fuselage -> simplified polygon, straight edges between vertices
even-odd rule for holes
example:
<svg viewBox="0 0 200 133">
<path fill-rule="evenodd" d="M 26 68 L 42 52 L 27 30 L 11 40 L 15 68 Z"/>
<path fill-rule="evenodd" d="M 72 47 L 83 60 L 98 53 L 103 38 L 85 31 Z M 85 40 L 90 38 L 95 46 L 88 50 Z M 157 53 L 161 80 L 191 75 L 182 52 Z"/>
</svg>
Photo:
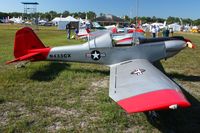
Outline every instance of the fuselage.
<svg viewBox="0 0 200 133">
<path fill-rule="evenodd" d="M 47 60 L 55 60 L 73 62 L 77 62 L 94 63 L 108 65 L 116 64 L 122 62 L 135 59 L 146 59 L 152 62 L 156 61 L 161 59 L 168 58 L 176 54 L 182 49 L 186 46 L 186 45 L 185 41 L 181 40 L 172 40 L 149 42 L 138 44 L 134 44 L 127 46 L 118 46 L 113 43 L 112 40 L 103 42 L 102 43 L 100 42 L 95 44 L 94 40 L 81 45 L 66 46 L 51 48 L 51 49 L 47 57 Z M 105 44 L 107 43 L 108 45 Z"/>
</svg>

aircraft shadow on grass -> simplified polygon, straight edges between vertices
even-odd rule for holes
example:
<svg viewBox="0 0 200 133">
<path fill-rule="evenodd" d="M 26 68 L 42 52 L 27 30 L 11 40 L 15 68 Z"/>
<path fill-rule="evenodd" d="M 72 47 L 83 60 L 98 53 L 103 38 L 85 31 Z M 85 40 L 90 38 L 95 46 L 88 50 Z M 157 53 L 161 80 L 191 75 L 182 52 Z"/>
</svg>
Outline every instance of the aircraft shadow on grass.
<svg viewBox="0 0 200 133">
<path fill-rule="evenodd" d="M 199 133 L 200 131 L 200 103 L 195 97 L 190 94 L 183 88 L 179 85 L 183 93 L 188 100 L 191 104 L 191 107 L 184 109 L 170 110 L 160 111 L 156 111 L 158 118 L 153 120 L 152 119 L 149 115 L 148 113 L 145 113 L 147 117 L 147 119 L 150 123 L 151 124 L 159 130 L 164 133 Z M 200 81 L 200 77 L 196 76 L 187 76 L 179 74 L 170 74 L 167 76 L 171 77 L 186 81 Z M 163 68 L 161 63 L 160 63 L 153 64 L 156 66 L 162 71 L 165 73 L 164 68 Z"/>
<path fill-rule="evenodd" d="M 109 75 L 109 71 L 108 70 L 104 70 L 88 69 L 84 68 L 86 69 L 77 68 L 73 69 L 70 69 L 70 64 L 65 63 L 61 63 L 55 62 L 56 63 L 51 63 L 45 66 L 41 69 L 35 72 L 30 78 L 30 79 L 40 81 L 48 81 L 46 82 L 54 80 L 58 75 L 59 77 L 59 73 L 65 70 L 67 71 L 84 73 L 88 74 L 89 73 L 98 73 L 102 75 L 108 76 Z"/>
<path fill-rule="evenodd" d="M 40 81 L 51 81 L 55 79 L 59 74 L 61 72 L 65 70 L 70 67 L 70 65 L 65 63 L 51 63 L 45 66 L 41 69 L 37 71 L 32 75 L 31 75 L 30 79 Z"/>
<path fill-rule="evenodd" d="M 176 73 L 171 73 L 167 74 L 169 77 L 178 79 L 184 81 L 197 82 L 199 82 L 200 80 L 200 76 L 196 76 L 190 75 L 187 76 L 182 74 Z"/>
</svg>

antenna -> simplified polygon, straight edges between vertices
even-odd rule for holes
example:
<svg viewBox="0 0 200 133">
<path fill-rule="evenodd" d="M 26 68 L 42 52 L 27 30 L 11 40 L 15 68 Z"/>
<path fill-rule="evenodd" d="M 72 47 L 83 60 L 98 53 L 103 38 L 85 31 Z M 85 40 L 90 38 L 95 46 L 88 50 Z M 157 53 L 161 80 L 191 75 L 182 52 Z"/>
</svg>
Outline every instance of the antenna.
<svg viewBox="0 0 200 133">
<path fill-rule="evenodd" d="M 183 23 L 181 18 L 179 18 L 181 26 L 183 26 Z"/>
<path fill-rule="evenodd" d="M 33 21 L 33 16 L 35 13 L 34 24 L 36 25 L 36 29 L 38 29 L 38 22 L 37 9 L 37 5 L 39 5 L 39 3 L 37 2 L 21 2 L 24 6 L 24 12 L 23 17 L 24 21 L 25 19 L 29 20 L 27 19 L 32 19 Z M 28 15 L 29 14 L 31 15 Z M 32 18 L 29 18 L 30 17 Z"/>
<path fill-rule="evenodd" d="M 139 4 L 138 0 L 136 0 L 136 27 L 138 24 L 138 8 Z"/>
</svg>

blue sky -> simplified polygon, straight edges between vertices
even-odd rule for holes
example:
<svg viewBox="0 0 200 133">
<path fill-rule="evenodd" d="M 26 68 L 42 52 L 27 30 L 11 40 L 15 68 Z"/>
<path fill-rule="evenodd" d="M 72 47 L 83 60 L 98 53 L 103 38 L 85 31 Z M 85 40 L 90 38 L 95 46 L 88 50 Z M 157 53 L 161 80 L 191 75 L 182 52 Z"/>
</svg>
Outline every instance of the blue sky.
<svg viewBox="0 0 200 133">
<path fill-rule="evenodd" d="M 23 6 L 20 2 L 37 2 L 39 3 L 38 10 L 40 12 L 46 12 L 52 10 L 54 10 L 58 12 L 62 12 L 66 10 L 70 11 L 71 12 L 78 12 L 78 11 L 82 12 L 93 11 L 99 15 L 99 13 L 109 13 L 118 16 L 122 16 L 127 15 L 132 17 L 136 15 L 136 0 L 2 0 L 0 3 L 0 12 L 11 12 L 15 11 L 19 12 L 23 12 Z M 199 4 L 200 6 L 200 1 L 198 0 L 138 0 L 139 2 L 138 11 L 138 15 L 141 16 L 148 16 L 150 17 L 154 16 L 163 18 L 167 18 L 169 16 L 187 18 L 196 19 L 200 18 L 200 9 Z"/>
</svg>

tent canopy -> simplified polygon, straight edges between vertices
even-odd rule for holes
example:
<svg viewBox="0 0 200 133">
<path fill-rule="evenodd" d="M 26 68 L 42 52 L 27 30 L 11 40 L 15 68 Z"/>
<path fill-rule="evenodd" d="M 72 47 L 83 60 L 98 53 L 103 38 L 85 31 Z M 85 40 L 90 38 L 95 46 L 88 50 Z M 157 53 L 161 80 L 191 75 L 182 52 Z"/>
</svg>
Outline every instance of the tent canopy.
<svg viewBox="0 0 200 133">
<path fill-rule="evenodd" d="M 66 17 L 66 21 L 75 22 L 76 22 L 80 21 L 71 16 L 67 16 L 69 17 Z"/>
<path fill-rule="evenodd" d="M 65 18 L 58 18 L 60 19 L 56 18 L 54 19 L 58 20 L 56 22 L 57 24 L 55 25 L 58 25 L 58 29 L 61 30 L 65 30 L 66 29 L 66 25 L 69 23 L 71 23 L 71 28 L 78 28 L 79 26 L 79 20 L 76 19 L 71 16 L 69 16 Z M 52 21 L 53 23 L 53 20 Z"/>
<path fill-rule="evenodd" d="M 54 18 L 52 21 L 53 22 L 65 21 L 72 22 L 76 22 L 80 21 L 76 19 L 71 16 L 69 16 L 65 18 L 59 17 Z"/>
</svg>

